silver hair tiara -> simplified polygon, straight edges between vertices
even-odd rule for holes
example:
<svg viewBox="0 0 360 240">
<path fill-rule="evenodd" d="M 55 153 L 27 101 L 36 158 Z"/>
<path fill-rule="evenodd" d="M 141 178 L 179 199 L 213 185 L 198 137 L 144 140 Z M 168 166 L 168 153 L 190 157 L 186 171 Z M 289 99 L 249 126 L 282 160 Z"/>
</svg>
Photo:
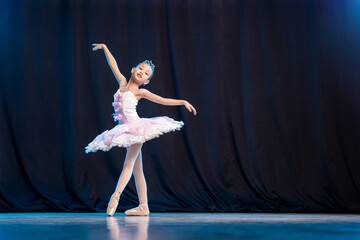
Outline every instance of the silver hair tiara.
<svg viewBox="0 0 360 240">
<path fill-rule="evenodd" d="M 153 61 L 145 60 L 144 63 L 148 64 L 151 68 L 154 73 L 155 67 L 155 65 L 151 62 Z"/>
</svg>

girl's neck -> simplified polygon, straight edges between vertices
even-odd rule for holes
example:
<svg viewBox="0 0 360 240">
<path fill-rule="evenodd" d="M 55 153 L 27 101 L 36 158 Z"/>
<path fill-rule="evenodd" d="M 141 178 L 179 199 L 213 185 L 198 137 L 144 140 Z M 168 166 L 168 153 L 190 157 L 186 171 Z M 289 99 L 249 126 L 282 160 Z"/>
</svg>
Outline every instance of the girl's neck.
<svg viewBox="0 0 360 240">
<path fill-rule="evenodd" d="M 138 89 L 139 85 L 132 80 L 132 77 L 130 77 L 129 81 L 126 87 L 124 88 L 128 90 L 133 90 Z"/>
</svg>

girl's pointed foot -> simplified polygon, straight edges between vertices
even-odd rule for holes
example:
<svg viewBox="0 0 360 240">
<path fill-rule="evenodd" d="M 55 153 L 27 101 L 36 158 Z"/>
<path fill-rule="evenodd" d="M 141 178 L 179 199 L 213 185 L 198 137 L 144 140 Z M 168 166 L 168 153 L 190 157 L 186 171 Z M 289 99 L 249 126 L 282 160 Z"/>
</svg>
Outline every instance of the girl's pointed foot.
<svg viewBox="0 0 360 240">
<path fill-rule="evenodd" d="M 117 208 L 120 196 L 120 193 L 114 193 L 111 197 L 111 198 L 108 204 L 107 211 L 107 215 L 112 216 L 113 216 Z"/>
<path fill-rule="evenodd" d="M 128 216 L 148 216 L 150 212 L 147 204 L 143 203 L 141 203 L 138 207 L 130 209 L 125 211 L 125 214 Z"/>
</svg>

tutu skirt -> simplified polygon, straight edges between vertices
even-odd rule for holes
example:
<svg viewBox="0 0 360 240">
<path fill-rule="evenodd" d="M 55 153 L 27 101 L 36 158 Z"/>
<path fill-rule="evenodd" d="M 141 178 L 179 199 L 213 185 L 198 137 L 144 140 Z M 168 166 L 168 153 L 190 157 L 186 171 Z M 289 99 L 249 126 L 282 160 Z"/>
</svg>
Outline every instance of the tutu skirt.
<svg viewBox="0 0 360 240">
<path fill-rule="evenodd" d="M 163 134 L 172 131 L 178 130 L 185 124 L 181 121 L 177 121 L 173 119 L 166 116 L 158 116 L 160 117 L 146 118 L 139 118 L 138 120 L 117 125 L 113 128 L 105 131 L 100 134 L 90 143 L 85 148 L 85 153 L 94 152 L 100 150 L 105 151 L 109 151 L 113 146 L 122 147 L 128 147 L 131 145 L 138 143 L 143 143 L 151 139 L 158 137 Z"/>
</svg>

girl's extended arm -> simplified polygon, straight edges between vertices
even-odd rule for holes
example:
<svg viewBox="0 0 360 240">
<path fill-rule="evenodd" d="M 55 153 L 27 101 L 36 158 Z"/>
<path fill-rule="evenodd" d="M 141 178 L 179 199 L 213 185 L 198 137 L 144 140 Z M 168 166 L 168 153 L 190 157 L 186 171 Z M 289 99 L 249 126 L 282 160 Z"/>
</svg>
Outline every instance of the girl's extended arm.
<svg viewBox="0 0 360 240">
<path fill-rule="evenodd" d="M 145 89 L 140 89 L 140 93 L 141 97 L 145 98 L 156 103 L 164 105 L 170 105 L 174 106 L 179 105 L 184 105 L 191 113 L 193 110 L 194 115 L 196 115 L 196 110 L 190 103 L 185 100 L 179 100 L 175 99 L 165 98 L 162 97 L 152 93 L 149 91 Z"/>
<path fill-rule="evenodd" d="M 120 86 L 122 86 L 126 85 L 126 78 L 121 74 L 116 62 L 115 58 L 112 55 L 105 44 L 93 44 L 93 51 L 95 51 L 99 49 L 103 49 L 109 65 L 114 75 Z"/>
</svg>

